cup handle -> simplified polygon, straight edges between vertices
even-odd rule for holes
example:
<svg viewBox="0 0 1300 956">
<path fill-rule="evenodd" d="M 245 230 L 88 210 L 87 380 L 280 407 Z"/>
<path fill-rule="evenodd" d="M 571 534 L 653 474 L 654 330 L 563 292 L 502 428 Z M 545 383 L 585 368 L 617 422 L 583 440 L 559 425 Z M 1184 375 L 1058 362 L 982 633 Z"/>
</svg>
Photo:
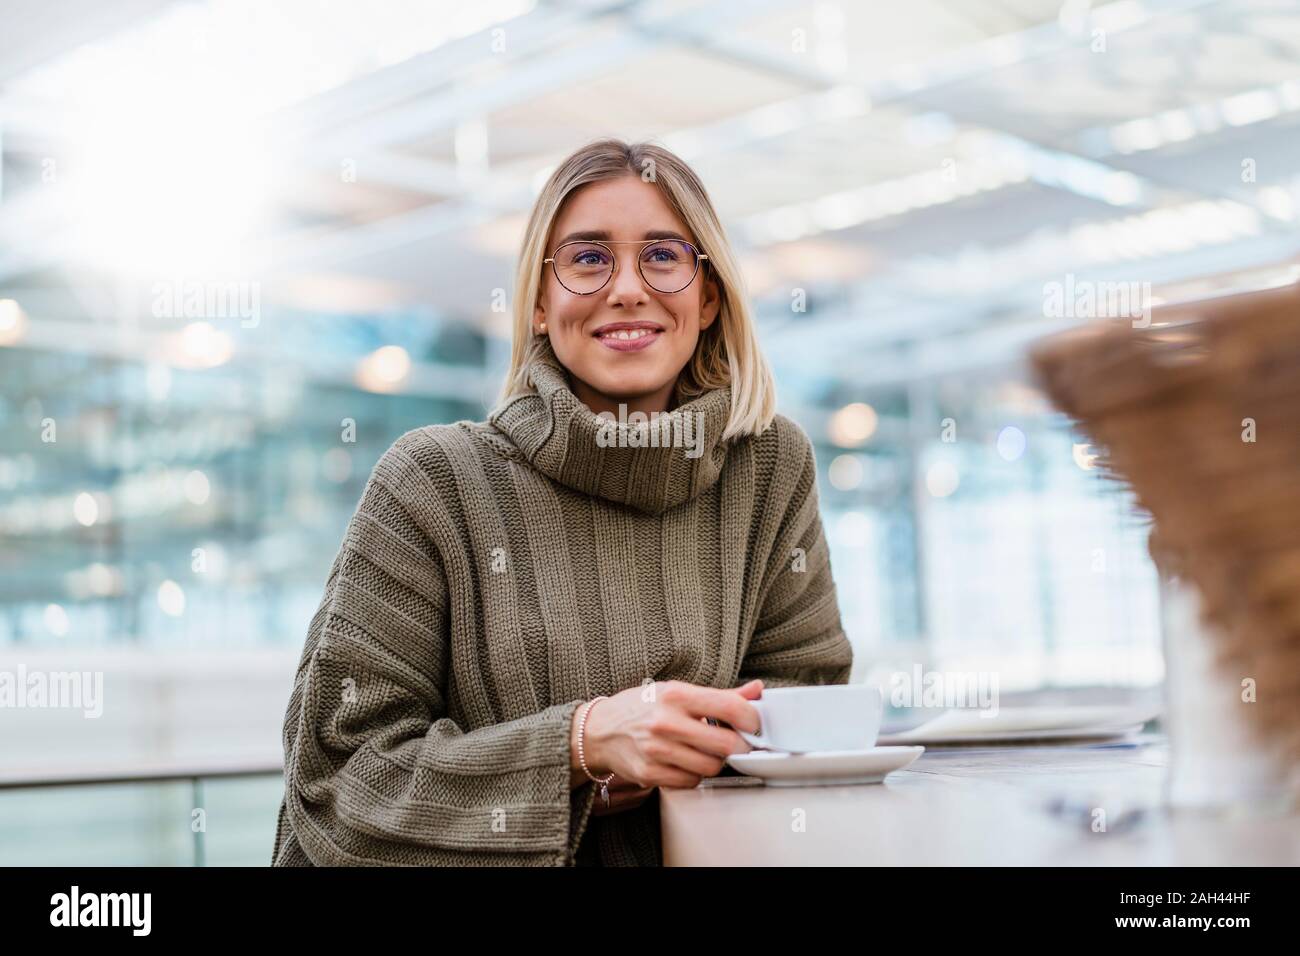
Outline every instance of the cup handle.
<svg viewBox="0 0 1300 956">
<path fill-rule="evenodd" d="M 737 733 L 752 746 L 767 749 L 768 747 L 768 742 L 767 738 L 763 736 L 763 726 L 765 719 L 761 706 L 761 700 L 749 701 L 759 711 L 760 719 L 760 727 L 758 733 L 753 733 L 742 731 L 737 729 Z"/>
</svg>

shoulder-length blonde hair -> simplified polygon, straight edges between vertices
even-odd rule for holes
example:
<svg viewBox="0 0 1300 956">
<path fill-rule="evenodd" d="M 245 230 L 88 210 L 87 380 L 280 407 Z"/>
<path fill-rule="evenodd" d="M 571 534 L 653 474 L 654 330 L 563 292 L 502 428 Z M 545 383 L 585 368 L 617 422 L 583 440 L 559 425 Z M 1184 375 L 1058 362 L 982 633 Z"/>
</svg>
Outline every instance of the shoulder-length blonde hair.
<svg viewBox="0 0 1300 956">
<path fill-rule="evenodd" d="M 528 375 L 528 365 L 543 346 L 542 337 L 533 333 L 532 322 L 542 279 L 546 243 L 553 224 L 569 194 L 584 185 L 633 174 L 658 187 L 667 202 L 685 222 L 708 257 L 705 264 L 721 293 L 720 315 L 701 335 L 695 353 L 683 369 L 677 385 L 678 400 L 685 401 L 706 391 L 731 385 L 731 412 L 722 438 L 764 432 L 775 416 L 775 388 L 769 367 L 759 348 L 744 283 L 733 250 L 703 185 L 690 166 L 665 148 L 646 142 L 629 144 L 617 139 L 600 139 L 583 146 L 558 165 L 535 201 L 527 225 L 516 270 L 511 359 L 499 401 L 536 391 Z"/>
</svg>

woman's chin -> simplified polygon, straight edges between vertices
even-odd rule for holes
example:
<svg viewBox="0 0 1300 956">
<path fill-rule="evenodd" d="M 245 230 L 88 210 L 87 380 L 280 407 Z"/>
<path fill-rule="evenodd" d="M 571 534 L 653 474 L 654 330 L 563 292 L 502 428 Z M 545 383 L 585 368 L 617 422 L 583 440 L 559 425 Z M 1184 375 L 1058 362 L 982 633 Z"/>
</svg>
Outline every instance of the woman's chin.
<svg viewBox="0 0 1300 956">
<path fill-rule="evenodd" d="M 632 402 L 639 398 L 656 393 L 672 380 L 673 376 L 659 369 L 631 369 L 621 360 L 612 366 L 603 363 L 592 369 L 590 377 L 577 374 L 593 388 L 614 401 Z"/>
</svg>

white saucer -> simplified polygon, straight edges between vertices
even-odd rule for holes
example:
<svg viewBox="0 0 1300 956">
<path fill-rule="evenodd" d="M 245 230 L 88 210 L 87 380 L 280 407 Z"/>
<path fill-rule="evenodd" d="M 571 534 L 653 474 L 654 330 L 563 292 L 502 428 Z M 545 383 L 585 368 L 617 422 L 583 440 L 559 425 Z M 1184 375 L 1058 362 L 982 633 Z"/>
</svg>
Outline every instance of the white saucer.
<svg viewBox="0 0 1300 956">
<path fill-rule="evenodd" d="M 890 773 L 908 766 L 925 750 L 925 746 L 879 746 L 860 750 L 822 751 L 797 754 L 774 751 L 756 750 L 727 757 L 726 763 L 741 773 L 762 778 L 767 786 L 810 786 L 879 783 Z"/>
</svg>

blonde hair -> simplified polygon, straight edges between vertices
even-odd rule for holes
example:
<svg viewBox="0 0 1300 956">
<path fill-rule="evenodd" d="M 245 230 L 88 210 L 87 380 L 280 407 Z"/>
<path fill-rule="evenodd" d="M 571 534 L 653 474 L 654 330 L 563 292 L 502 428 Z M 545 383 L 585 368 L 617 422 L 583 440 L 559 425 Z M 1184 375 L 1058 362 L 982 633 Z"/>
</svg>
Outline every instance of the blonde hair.
<svg viewBox="0 0 1300 956">
<path fill-rule="evenodd" d="M 722 438 L 763 432 L 775 416 L 775 388 L 770 369 L 758 346 L 752 315 L 739 266 L 703 184 L 688 164 L 663 147 L 647 142 L 629 144 L 617 139 L 601 139 L 587 144 L 568 156 L 551 174 L 535 202 L 527 224 L 516 269 L 511 358 L 500 401 L 537 391 L 528 374 L 529 364 L 547 343 L 531 329 L 540 290 L 548 235 L 568 196 L 581 186 L 633 174 L 654 185 L 689 228 L 708 259 L 702 267 L 710 270 L 722 298 L 718 317 L 701 335 L 694 354 L 684 367 L 677 383 L 677 395 L 682 402 L 715 388 L 731 385 L 731 412 Z"/>
</svg>

